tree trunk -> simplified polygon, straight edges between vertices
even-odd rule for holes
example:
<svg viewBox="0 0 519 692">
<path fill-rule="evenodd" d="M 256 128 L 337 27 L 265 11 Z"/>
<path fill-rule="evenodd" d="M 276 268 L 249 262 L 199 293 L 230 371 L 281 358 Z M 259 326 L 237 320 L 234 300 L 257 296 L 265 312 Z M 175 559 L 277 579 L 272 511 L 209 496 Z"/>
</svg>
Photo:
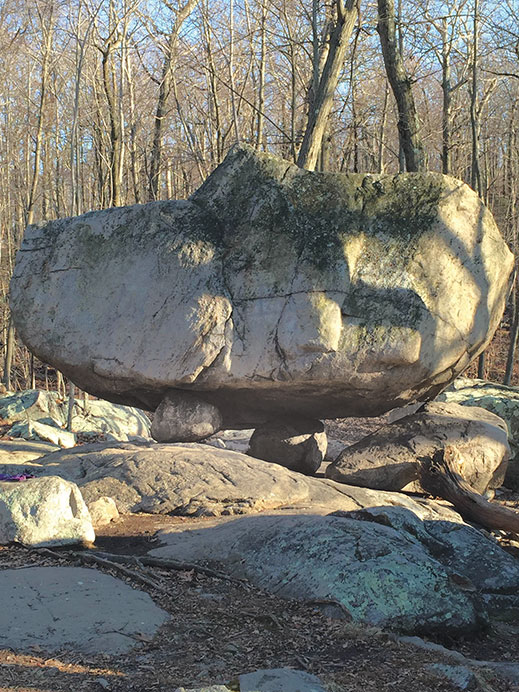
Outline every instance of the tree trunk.
<svg viewBox="0 0 519 692">
<path fill-rule="evenodd" d="M 497 529 L 515 533 L 519 533 L 519 513 L 499 505 L 493 504 L 480 495 L 460 476 L 458 471 L 463 461 L 462 455 L 455 446 L 447 446 L 431 460 L 423 462 L 420 475 L 420 482 L 425 491 L 432 495 L 444 498 L 454 505 L 464 519 L 475 522 L 488 529 Z"/>
<path fill-rule="evenodd" d="M 337 19 L 329 40 L 329 48 L 315 96 L 309 110 L 308 120 L 297 162 L 298 167 L 315 170 L 318 161 L 321 148 L 333 102 L 334 95 L 343 66 L 348 45 L 357 17 L 357 10 L 354 0 L 347 0 L 345 5 L 342 0 L 337 0 Z"/>
<path fill-rule="evenodd" d="M 4 366 L 3 382 L 7 390 L 11 390 L 12 387 L 11 374 L 15 348 L 15 329 L 12 317 L 10 315 L 7 336 L 7 341 Z"/>
<path fill-rule="evenodd" d="M 378 29 L 387 76 L 397 103 L 399 140 L 404 154 L 407 171 L 420 171 L 426 168 L 425 154 L 419 133 L 420 126 L 412 92 L 411 81 L 406 73 L 397 39 L 394 4 L 394 0 L 378 0 Z"/>
<path fill-rule="evenodd" d="M 150 201 L 159 199 L 160 177 L 162 158 L 162 148 L 165 120 L 169 95 L 171 90 L 173 73 L 176 61 L 176 51 L 180 29 L 185 21 L 197 5 L 198 0 L 189 0 L 178 10 L 168 40 L 168 44 L 165 52 L 156 110 L 154 120 L 154 127 L 153 140 L 150 159 L 149 190 L 148 194 Z"/>
<path fill-rule="evenodd" d="M 516 281 L 514 281 L 514 286 L 512 294 L 513 311 L 513 315 L 510 333 L 510 337 L 505 374 L 503 380 L 503 384 L 509 386 L 511 383 L 513 372 L 519 327 L 519 294 Z"/>
<path fill-rule="evenodd" d="M 452 96 L 450 54 L 450 49 L 448 39 L 447 19 L 445 16 L 442 21 L 442 91 L 443 97 L 442 120 L 442 174 L 451 175 L 451 104 Z"/>
</svg>

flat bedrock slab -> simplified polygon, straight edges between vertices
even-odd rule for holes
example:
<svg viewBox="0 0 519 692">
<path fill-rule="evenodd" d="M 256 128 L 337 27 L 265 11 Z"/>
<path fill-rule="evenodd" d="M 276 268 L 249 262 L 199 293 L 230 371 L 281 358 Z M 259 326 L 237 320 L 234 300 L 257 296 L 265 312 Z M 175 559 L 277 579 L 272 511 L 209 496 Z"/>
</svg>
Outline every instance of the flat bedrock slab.
<svg viewBox="0 0 519 692">
<path fill-rule="evenodd" d="M 482 408 L 476 407 L 465 407 L 452 403 L 433 402 L 424 405 L 416 412 L 380 428 L 375 432 L 343 450 L 334 462 L 326 468 L 326 477 L 348 484 L 393 491 L 404 489 L 421 490 L 418 480 L 420 469 L 420 460 L 432 459 L 433 455 L 447 445 L 455 445 L 463 461 L 458 473 L 479 493 L 502 486 L 510 453 L 506 424 L 500 417 Z"/>
<path fill-rule="evenodd" d="M 39 476 L 57 475 L 77 483 L 87 503 L 94 502 L 104 495 L 113 498 L 120 512 L 143 512 L 192 516 L 213 516 L 239 514 L 293 507 L 302 512 L 324 513 L 336 510 L 350 510 L 381 505 L 394 505 L 407 507 L 422 517 L 461 521 L 457 513 L 445 506 L 420 498 L 344 485 L 330 480 L 304 476 L 276 464 L 265 462 L 241 453 L 216 448 L 203 444 L 106 443 L 86 445 L 54 453 L 31 463 L 31 472 Z M 14 463 L 0 465 L 0 473 L 21 473 L 26 466 Z"/>
<path fill-rule="evenodd" d="M 503 312 L 514 260 L 488 211 L 470 187 L 452 178 L 433 173 L 392 175 L 313 173 L 245 146 L 234 149 L 189 200 L 159 202 L 100 211 L 28 228 L 19 252 L 10 291 L 11 309 L 20 337 L 38 357 L 56 366 L 84 390 L 114 401 L 155 410 L 170 389 L 193 392 L 220 410 L 225 428 L 254 427 L 282 412 L 316 419 L 377 414 L 412 401 L 434 397 L 488 344 Z"/>
<path fill-rule="evenodd" d="M 487 607 L 499 603 L 502 610 L 518 608 L 519 563 L 474 528 L 447 521 L 421 520 L 410 510 L 399 507 L 379 507 L 353 512 L 322 516 L 285 511 L 274 514 L 214 520 L 192 528 L 169 529 L 158 534 L 163 546 L 152 551 L 153 555 L 189 561 L 206 560 L 231 574 L 246 577 L 259 587 L 283 597 L 307 600 L 332 599 L 343 604 L 354 620 L 411 633 L 450 633 L 455 635 L 476 630 L 483 624 Z"/>
<path fill-rule="evenodd" d="M 278 668 L 276 669 L 263 669 L 240 675 L 239 680 L 240 692 L 327 692 L 318 677 L 303 671 L 294 670 L 289 668 Z"/>
<path fill-rule="evenodd" d="M 20 652 L 29 651 L 33 645 L 50 652 L 65 649 L 89 654 L 126 652 L 135 646 L 139 636 L 152 637 L 160 626 L 169 619 L 169 615 L 154 604 L 149 595 L 132 588 L 120 580 L 94 569 L 61 566 L 57 567 L 35 567 L 0 571 L 0 648 L 10 648 Z"/>
</svg>

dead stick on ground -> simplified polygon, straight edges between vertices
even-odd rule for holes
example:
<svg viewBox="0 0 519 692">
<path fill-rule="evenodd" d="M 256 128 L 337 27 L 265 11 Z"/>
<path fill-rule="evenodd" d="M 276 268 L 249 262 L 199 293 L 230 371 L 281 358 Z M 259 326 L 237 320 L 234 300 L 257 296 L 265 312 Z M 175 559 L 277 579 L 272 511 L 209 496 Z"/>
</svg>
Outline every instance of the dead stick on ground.
<svg viewBox="0 0 519 692">
<path fill-rule="evenodd" d="M 88 552 L 73 551 L 64 553 L 59 553 L 46 548 L 34 549 L 39 554 L 60 559 L 78 559 L 82 562 L 87 563 L 95 563 L 108 568 L 113 569 L 129 577 L 134 580 L 146 585 L 163 593 L 170 593 L 158 583 L 151 579 L 114 561 L 104 558 Z M 124 561 L 131 561 L 132 557 L 130 555 L 128 560 Z"/>
<path fill-rule="evenodd" d="M 235 583 L 243 584 L 247 584 L 246 580 L 230 576 L 222 572 L 193 563 L 181 562 L 169 559 L 146 556 L 139 556 L 137 561 L 146 566 L 151 566 L 178 571 L 188 571 L 193 570 L 211 577 L 217 578 Z M 115 561 L 128 562 L 135 560 L 134 556 L 128 555 L 120 555 L 109 553 L 96 551 L 95 554 L 103 558 Z"/>
<path fill-rule="evenodd" d="M 463 461 L 460 451 L 455 446 L 446 446 L 441 452 L 437 453 L 433 459 L 422 463 L 420 477 L 420 482 L 425 491 L 433 495 L 441 497 L 451 502 L 464 518 L 479 524 L 488 529 L 498 529 L 519 534 L 519 512 L 501 506 L 490 502 L 479 494 L 459 475 L 458 470 Z"/>
<path fill-rule="evenodd" d="M 74 551 L 69 553 L 59 553 L 46 548 L 35 549 L 38 553 L 48 555 L 55 558 L 66 558 L 69 554 L 82 560 L 81 556 L 89 555 L 99 558 L 99 562 L 103 560 L 117 567 L 116 563 L 136 563 L 140 566 L 144 565 L 177 571 L 189 571 L 193 570 L 211 577 L 243 585 L 248 585 L 247 580 L 236 578 L 219 571 L 193 563 L 186 563 L 168 559 L 145 556 L 122 555 L 99 551 L 85 552 Z"/>
</svg>

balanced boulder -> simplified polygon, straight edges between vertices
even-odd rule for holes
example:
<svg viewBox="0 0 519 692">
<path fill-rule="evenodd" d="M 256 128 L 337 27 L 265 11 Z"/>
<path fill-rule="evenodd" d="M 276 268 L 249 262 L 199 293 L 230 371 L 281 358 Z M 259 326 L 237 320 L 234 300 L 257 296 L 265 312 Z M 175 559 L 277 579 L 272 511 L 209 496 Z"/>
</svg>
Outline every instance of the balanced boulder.
<svg viewBox="0 0 519 692">
<path fill-rule="evenodd" d="M 287 162 L 246 147 L 235 148 L 189 200 L 160 202 L 106 210 L 29 227 L 18 255 L 10 292 L 12 314 L 21 338 L 40 359 L 57 367 L 83 389 L 111 401 L 154 410 L 171 390 L 187 390 L 220 409 L 223 428 L 256 427 L 268 419 L 287 414 L 319 419 L 358 415 L 376 415 L 411 401 L 433 398 L 484 349 L 501 319 L 514 261 L 491 215 L 474 192 L 460 181 L 434 173 L 394 175 L 338 174 L 305 171 Z"/>
</svg>

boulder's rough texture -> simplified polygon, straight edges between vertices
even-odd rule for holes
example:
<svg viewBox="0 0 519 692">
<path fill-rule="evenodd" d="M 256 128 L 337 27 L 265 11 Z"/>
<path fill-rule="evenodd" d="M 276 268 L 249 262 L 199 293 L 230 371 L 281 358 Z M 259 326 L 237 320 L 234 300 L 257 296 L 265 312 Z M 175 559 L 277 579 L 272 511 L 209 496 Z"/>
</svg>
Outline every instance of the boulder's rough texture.
<svg viewBox="0 0 519 692">
<path fill-rule="evenodd" d="M 135 647 L 139 641 L 151 639 L 159 627 L 169 619 L 168 613 L 156 606 L 149 595 L 133 588 L 124 582 L 98 570 L 78 567 L 35 567 L 0 571 L 0 647 L 17 651 L 34 652 L 35 646 L 45 651 L 67 651 L 91 654 L 122 653 Z M 70 690 L 79 689 L 76 681 L 70 680 Z"/>
<path fill-rule="evenodd" d="M 501 417 L 505 422 L 508 428 L 509 439 L 511 447 L 511 456 L 504 482 L 505 486 L 515 490 L 519 490 L 519 388 L 506 386 L 484 380 L 461 377 L 453 382 L 449 389 L 441 394 L 438 399 L 443 401 L 456 403 L 468 407 L 481 407 Z"/>
<path fill-rule="evenodd" d="M 204 440 L 205 443 L 219 448 L 245 453 L 249 450 L 250 439 L 255 429 L 248 429 L 234 430 L 230 430 L 222 430 L 208 438 Z"/>
<path fill-rule="evenodd" d="M 62 420 L 63 416 L 59 402 L 59 398 L 56 393 L 37 390 L 28 390 L 7 395 L 0 398 L 0 417 L 7 423 L 14 423 L 18 421 L 37 420 L 48 417 L 58 420 Z"/>
<path fill-rule="evenodd" d="M 411 483 L 415 484 L 412 489 L 419 489 L 418 479 L 421 460 L 431 460 L 436 451 L 441 450 L 447 445 L 454 445 L 459 451 L 464 463 L 459 470 L 460 474 L 477 492 L 484 493 L 490 488 L 502 486 L 510 453 L 505 422 L 495 414 L 478 407 L 469 408 L 451 403 L 432 402 L 423 406 L 417 412 L 382 427 L 375 432 L 343 450 L 334 462 L 327 467 L 325 476 L 340 482 L 372 488 L 393 491 L 403 489 Z"/>
<path fill-rule="evenodd" d="M 211 436 L 220 429 L 222 422 L 221 416 L 217 408 L 199 397 L 188 392 L 174 391 L 167 394 L 159 405 L 154 415 L 151 431 L 152 437 L 159 442 L 195 442 Z"/>
<path fill-rule="evenodd" d="M 307 474 L 312 474 L 320 467 L 326 453 L 327 445 L 327 438 L 322 421 L 301 418 L 295 418 L 276 421 L 270 421 L 257 428 L 251 437 L 248 452 L 253 457 L 279 464 L 292 470 Z"/>
<path fill-rule="evenodd" d="M 288 668 L 278 668 L 276 669 L 263 669 L 248 673 L 239 676 L 239 692 L 326 692 L 319 678 L 305 671 L 301 671 Z"/>
<path fill-rule="evenodd" d="M 24 463 L 30 469 L 31 462 L 55 451 L 59 451 L 60 447 L 50 443 L 41 441 L 28 441 L 21 438 L 16 440 L 0 440 L 0 466 L 6 465 L 18 465 L 23 468 Z"/>
<path fill-rule="evenodd" d="M 28 228 L 18 256 L 10 291 L 12 313 L 21 338 L 37 356 L 59 368 L 82 388 L 108 400 L 155 409 L 170 389 L 186 389 L 220 408 L 224 427 L 254 427 L 282 412 L 321 419 L 352 415 L 375 415 L 413 400 L 434 397 L 488 344 L 503 311 L 513 259 L 490 214 L 473 191 L 459 181 L 438 174 L 370 175 L 309 172 L 251 148 L 236 148 L 190 199 L 99 211 Z"/>
<path fill-rule="evenodd" d="M 76 436 L 72 433 L 62 429 L 57 425 L 50 425 L 45 421 L 52 422 L 46 418 L 33 421 L 19 421 L 13 425 L 9 431 L 9 435 L 13 437 L 20 437 L 26 440 L 33 440 L 49 442 L 58 447 L 69 448 L 74 447 L 76 443 Z"/>
<path fill-rule="evenodd" d="M 90 515 L 78 487 L 73 483 L 56 476 L 30 479 L 23 482 L 0 482 L 0 544 L 6 544 L 14 541 L 33 546 L 52 546 L 91 542 L 96 539 Z"/>
<path fill-rule="evenodd" d="M 49 455 L 41 461 L 43 469 L 77 482 L 88 504 L 105 495 L 113 498 L 120 512 L 140 512 L 205 516 L 216 516 L 222 514 L 238 514 L 274 508 L 302 501 L 309 497 L 309 488 L 303 477 L 278 466 L 253 459 L 249 456 L 200 444 L 162 444 L 138 446 L 125 443 L 118 445 L 86 445 L 64 454 L 60 453 Z"/>
<path fill-rule="evenodd" d="M 343 604 L 354 620 L 411 633 L 428 633 L 457 634 L 476 630 L 485 621 L 486 605 L 497 603 L 513 612 L 518 605 L 519 563 L 471 526 L 443 521 L 421 520 L 412 512 L 400 507 L 381 507 L 333 516 L 302 515 L 289 512 L 209 521 L 195 527 L 174 527 L 158 534 L 163 546 L 152 551 L 153 555 L 189 561 L 206 560 L 233 575 L 244 576 L 260 587 L 283 597 L 305 599 L 333 599 Z M 457 559 L 456 550 L 464 554 Z M 489 574 L 490 561 L 494 567 Z M 468 572 L 461 571 L 465 564 Z"/>
<path fill-rule="evenodd" d="M 330 480 L 307 477 L 274 464 L 255 459 L 247 455 L 202 444 L 147 444 L 114 443 L 86 445 L 52 454 L 31 463 L 31 472 L 37 475 L 58 475 L 78 484 L 88 504 L 105 495 L 113 498 L 119 511 L 205 516 L 231 515 L 293 507 L 302 512 L 321 514 L 337 510 L 350 510 L 381 505 L 406 507 L 422 518 L 461 522 L 459 515 L 446 507 L 423 499 L 340 484 Z M 11 462 L 0 467 L 0 473 L 23 473 L 25 466 Z"/>
</svg>

